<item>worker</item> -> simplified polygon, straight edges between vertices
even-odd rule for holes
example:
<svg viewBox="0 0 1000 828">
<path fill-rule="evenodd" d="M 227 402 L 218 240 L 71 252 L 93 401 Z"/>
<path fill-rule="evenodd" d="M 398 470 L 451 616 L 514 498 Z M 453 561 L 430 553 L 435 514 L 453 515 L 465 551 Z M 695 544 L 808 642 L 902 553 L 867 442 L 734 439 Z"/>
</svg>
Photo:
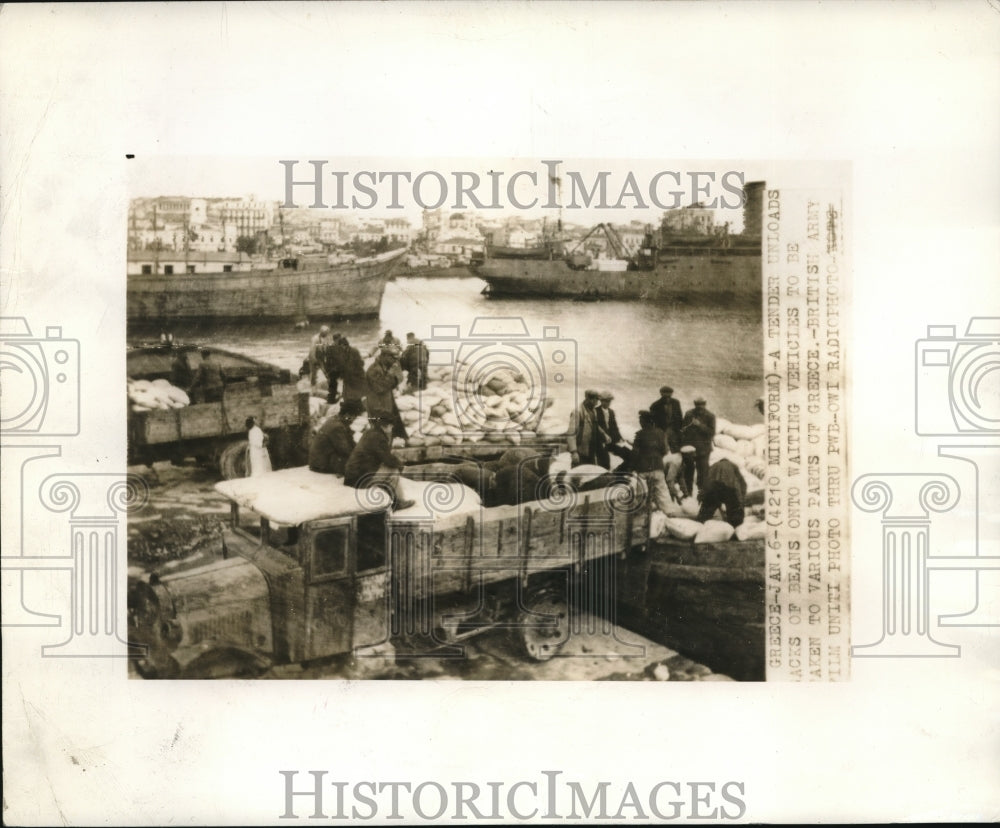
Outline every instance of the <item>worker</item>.
<svg viewBox="0 0 1000 828">
<path fill-rule="evenodd" d="M 310 384 L 316 386 L 318 370 L 323 369 L 323 359 L 325 350 L 331 343 L 331 331 L 329 325 L 322 325 L 318 333 L 312 337 L 310 350 L 308 358 L 310 367 Z"/>
<path fill-rule="evenodd" d="M 694 408 L 689 410 L 684 416 L 680 436 L 684 444 L 694 447 L 695 451 L 696 481 L 699 492 L 704 488 L 713 441 L 716 431 L 716 416 L 706 408 L 707 402 L 704 397 L 698 396 L 694 402 Z"/>
<path fill-rule="evenodd" d="M 586 390 L 584 400 L 571 416 L 568 438 L 568 443 L 573 465 L 588 464 L 596 464 L 600 435 L 596 412 L 599 402 L 599 392 L 595 390 Z"/>
<path fill-rule="evenodd" d="M 183 351 L 177 351 L 171 364 L 171 384 L 180 389 L 186 389 L 190 387 L 194 378 L 194 373 L 188 361 L 187 353 Z"/>
<path fill-rule="evenodd" d="M 247 459 L 246 464 L 248 477 L 256 477 L 271 471 L 272 467 L 268 449 L 268 437 L 257 424 L 254 417 L 248 417 L 245 421 L 248 437 Z"/>
<path fill-rule="evenodd" d="M 212 351 L 206 348 L 201 350 L 202 361 L 199 365 L 192 383 L 186 391 L 193 402 L 220 402 L 223 396 L 224 382 L 221 366 L 212 358 Z"/>
<path fill-rule="evenodd" d="M 340 406 L 338 413 L 327 418 L 313 437 L 309 451 L 309 469 L 315 472 L 340 475 L 344 475 L 347 462 L 356 444 L 351 425 L 364 409 L 360 402 L 344 400 Z"/>
<path fill-rule="evenodd" d="M 660 397 L 650 405 L 649 410 L 654 419 L 656 426 L 665 432 L 671 452 L 678 452 L 680 445 L 680 433 L 682 426 L 682 412 L 680 402 L 673 397 L 673 388 L 664 384 L 660 389 Z"/>
<path fill-rule="evenodd" d="M 400 360 L 401 368 L 407 372 L 407 383 L 410 388 L 422 390 L 427 388 L 427 369 L 429 361 L 429 353 L 425 344 L 415 336 L 413 332 L 406 333 L 407 347 L 403 352 Z"/>
<path fill-rule="evenodd" d="M 740 526 L 744 520 L 744 507 L 746 499 L 746 482 L 737 466 L 728 459 L 720 459 L 708 469 L 704 487 L 699 486 L 698 499 L 701 505 L 697 520 L 703 522 L 712 518 L 718 508 L 722 507 L 725 512 L 725 520 L 735 528 Z"/>
<path fill-rule="evenodd" d="M 680 450 L 682 466 L 681 471 L 681 481 L 685 497 L 691 497 L 694 491 L 694 483 L 696 467 L 696 450 L 693 446 L 685 444 Z"/>
<path fill-rule="evenodd" d="M 330 342 L 323 350 L 321 356 L 321 362 L 323 370 L 327 378 L 328 386 L 327 403 L 334 404 L 339 398 L 338 387 L 343 368 L 342 362 L 343 356 L 343 351 L 340 344 L 342 338 L 339 333 L 333 333 Z"/>
<path fill-rule="evenodd" d="M 407 433 L 395 400 L 394 392 L 404 377 L 397 359 L 390 348 L 381 350 L 373 363 L 368 369 L 365 376 L 367 385 L 366 407 L 370 417 L 381 417 L 389 419 L 393 424 L 393 436 L 407 439 Z"/>
<path fill-rule="evenodd" d="M 414 504 L 413 500 L 404 499 L 401 492 L 400 473 L 404 463 L 391 452 L 391 439 L 393 428 L 392 418 L 382 417 L 369 417 L 369 425 L 348 458 L 344 473 L 344 484 L 359 489 L 378 487 L 383 488 L 391 496 L 391 507 L 394 511 L 408 508 Z"/>
<path fill-rule="evenodd" d="M 595 410 L 601 437 L 597 449 L 597 464 L 610 469 L 610 455 L 613 454 L 619 457 L 624 461 L 628 459 L 630 450 L 623 438 L 618 425 L 616 413 L 610 406 L 615 396 L 609 391 L 602 391 L 599 395 L 599 405 Z"/>
<path fill-rule="evenodd" d="M 384 333 L 382 338 L 376 343 L 368 354 L 368 358 L 376 356 L 383 351 L 387 351 L 392 352 L 397 359 L 402 353 L 402 346 L 400 340 L 393 335 L 392 331 L 387 329 Z"/>
<path fill-rule="evenodd" d="M 362 401 L 367 392 L 365 370 L 363 358 L 357 348 L 352 346 L 346 337 L 342 336 L 337 344 L 340 354 L 339 360 L 341 368 L 343 384 L 341 399 L 342 405 L 349 401 L 355 402 L 364 410 Z"/>
<path fill-rule="evenodd" d="M 683 473 L 684 468 L 683 457 L 680 451 L 667 454 L 664 459 L 664 474 L 668 490 L 675 502 L 680 503 L 691 494 L 687 489 Z"/>
<path fill-rule="evenodd" d="M 643 410 L 638 413 L 640 429 L 635 435 L 631 456 L 631 468 L 646 484 L 650 498 L 650 506 L 658 509 L 665 514 L 670 514 L 673 510 L 671 506 L 671 499 L 664 475 L 664 457 L 667 452 L 666 434 L 656 425 L 654 419 L 649 411 Z"/>
</svg>

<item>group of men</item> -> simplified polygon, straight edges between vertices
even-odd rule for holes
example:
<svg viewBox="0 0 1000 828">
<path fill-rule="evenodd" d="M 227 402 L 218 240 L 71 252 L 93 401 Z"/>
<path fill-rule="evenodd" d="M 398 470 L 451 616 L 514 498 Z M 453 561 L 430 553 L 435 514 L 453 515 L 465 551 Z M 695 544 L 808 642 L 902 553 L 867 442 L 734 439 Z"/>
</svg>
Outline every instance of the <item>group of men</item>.
<svg viewBox="0 0 1000 828">
<path fill-rule="evenodd" d="M 365 410 L 361 403 L 347 399 L 341 403 L 339 412 L 325 421 L 312 440 L 309 453 L 309 467 L 312 471 L 343 476 L 345 484 L 356 488 L 383 487 L 391 494 L 393 509 L 403 509 L 413 505 L 412 501 L 405 500 L 400 496 L 399 477 L 404 463 L 392 453 L 391 446 L 393 423 L 391 419 L 377 416 L 369 416 L 369 426 L 356 441 L 351 425 Z"/>
<path fill-rule="evenodd" d="M 329 326 L 323 325 L 313 338 L 304 370 L 308 370 L 310 383 L 315 387 L 320 370 L 326 376 L 328 387 L 328 402 L 333 403 L 339 399 L 361 401 L 367 398 L 366 409 L 374 416 L 392 413 L 386 394 L 400 384 L 405 370 L 408 385 L 414 389 L 426 389 L 429 353 L 424 343 L 411 332 L 407 334 L 406 349 L 389 329 L 366 356 L 375 359 L 366 371 L 361 353 L 342 334 L 332 332 Z M 343 394 L 338 393 L 338 385 L 343 379 Z"/>
<path fill-rule="evenodd" d="M 660 387 L 660 396 L 645 410 L 639 412 L 640 429 L 630 446 L 622 438 L 614 411 L 610 406 L 613 396 L 610 392 L 586 391 L 583 402 L 574 413 L 570 431 L 570 447 L 574 464 L 593 464 L 610 469 L 610 455 L 615 454 L 624 460 L 616 471 L 633 471 L 646 482 L 653 505 L 666 513 L 677 503 L 697 492 L 700 505 L 698 520 L 708 520 L 720 506 L 724 508 L 727 520 L 736 527 L 743 522 L 746 496 L 746 484 L 738 467 L 725 458 L 710 466 L 709 460 L 716 431 L 716 417 L 707 407 L 707 400 L 700 396 L 695 399 L 693 408 L 684 413 L 670 386 Z"/>
</svg>

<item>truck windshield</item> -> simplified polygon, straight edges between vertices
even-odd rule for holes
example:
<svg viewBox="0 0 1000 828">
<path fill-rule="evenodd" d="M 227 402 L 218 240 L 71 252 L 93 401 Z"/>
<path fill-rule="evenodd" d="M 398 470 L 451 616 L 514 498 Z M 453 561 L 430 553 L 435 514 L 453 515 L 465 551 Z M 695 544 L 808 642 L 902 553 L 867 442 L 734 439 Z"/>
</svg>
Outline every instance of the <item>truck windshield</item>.
<svg viewBox="0 0 1000 828">
<path fill-rule="evenodd" d="M 318 579 L 346 574 L 347 565 L 349 538 L 349 526 L 330 528 L 314 535 L 311 553 L 310 579 L 314 581 Z"/>
</svg>

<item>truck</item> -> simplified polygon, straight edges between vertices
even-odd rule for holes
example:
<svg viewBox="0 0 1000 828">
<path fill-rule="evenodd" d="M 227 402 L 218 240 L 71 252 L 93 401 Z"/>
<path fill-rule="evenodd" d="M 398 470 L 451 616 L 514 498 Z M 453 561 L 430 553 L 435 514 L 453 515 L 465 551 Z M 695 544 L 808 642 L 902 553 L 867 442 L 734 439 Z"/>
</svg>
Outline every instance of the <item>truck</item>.
<svg viewBox="0 0 1000 828">
<path fill-rule="evenodd" d="M 246 419 L 251 416 L 268 436 L 272 463 L 276 469 L 304 462 L 303 451 L 307 445 L 310 425 L 309 393 L 300 391 L 290 371 L 234 352 L 212 347 L 213 358 L 220 364 L 225 384 L 221 402 L 193 402 L 185 407 L 136 411 L 129 405 L 128 424 L 128 463 L 149 465 L 166 460 L 178 463 L 187 457 L 195 457 L 202 463 L 216 469 L 228 480 L 246 475 Z M 171 342 L 130 348 L 125 355 L 129 380 L 171 380 L 174 360 L 180 355 L 193 369 L 199 359 L 199 346 L 179 345 Z"/>
<path fill-rule="evenodd" d="M 499 627 L 510 633 L 526 659 L 543 661 L 553 657 L 585 617 L 614 617 L 615 563 L 648 541 L 646 493 L 641 481 L 633 475 L 613 476 L 589 492 L 563 485 L 549 489 L 544 499 L 485 508 L 474 490 L 443 473 L 432 479 L 404 478 L 405 494 L 415 505 L 392 512 L 388 494 L 380 488 L 353 489 L 336 476 L 295 467 L 241 480 L 222 481 L 214 487 L 231 502 L 229 521 L 221 524 L 217 550 L 194 566 L 145 575 L 129 588 L 129 641 L 147 647 L 137 671 L 146 678 L 189 678 L 258 675 L 279 664 L 308 664 L 333 657 L 385 652 L 413 657 L 425 654 L 462 656 L 464 640 Z"/>
</svg>

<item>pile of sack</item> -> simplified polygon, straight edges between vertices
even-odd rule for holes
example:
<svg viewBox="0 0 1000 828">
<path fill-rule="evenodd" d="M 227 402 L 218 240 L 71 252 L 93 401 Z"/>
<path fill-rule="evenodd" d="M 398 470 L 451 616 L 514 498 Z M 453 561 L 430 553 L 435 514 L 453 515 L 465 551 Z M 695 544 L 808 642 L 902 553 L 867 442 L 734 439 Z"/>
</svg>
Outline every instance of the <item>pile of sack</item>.
<svg viewBox="0 0 1000 828">
<path fill-rule="evenodd" d="M 766 427 L 762 422 L 751 426 L 734 424 L 722 418 L 717 418 L 713 450 L 710 462 L 725 458 L 730 460 L 743 470 L 747 471 L 759 479 L 763 479 L 766 467 Z"/>
<path fill-rule="evenodd" d="M 748 510 L 743 523 L 735 529 L 729 524 L 720 520 L 709 520 L 704 523 L 695 520 L 701 508 L 695 496 L 684 499 L 670 514 L 654 513 L 651 529 L 651 537 L 666 536 L 696 543 L 713 543 L 724 542 L 734 538 L 742 541 L 765 537 L 766 524 Z M 710 465 L 722 459 L 728 459 L 738 467 L 747 485 L 747 495 L 764 489 L 763 479 L 766 471 L 766 428 L 764 424 L 738 425 L 718 416 L 716 423 L 716 433 L 709 461 Z"/>
<path fill-rule="evenodd" d="M 464 443 L 486 442 L 509 446 L 518 446 L 537 437 L 565 435 L 568 427 L 568 412 L 562 417 L 553 410 L 555 397 L 543 395 L 540 388 L 512 370 L 503 368 L 492 371 L 480 378 L 475 376 L 469 366 L 461 363 L 456 367 L 438 366 L 429 368 L 427 387 L 396 396 L 396 402 L 409 436 L 407 446 L 458 445 Z"/>
<path fill-rule="evenodd" d="M 127 379 L 127 392 L 132 411 L 141 412 L 161 409 L 182 408 L 190 404 L 190 399 L 184 390 L 173 385 L 167 379 L 145 380 L 137 380 Z"/>
</svg>

